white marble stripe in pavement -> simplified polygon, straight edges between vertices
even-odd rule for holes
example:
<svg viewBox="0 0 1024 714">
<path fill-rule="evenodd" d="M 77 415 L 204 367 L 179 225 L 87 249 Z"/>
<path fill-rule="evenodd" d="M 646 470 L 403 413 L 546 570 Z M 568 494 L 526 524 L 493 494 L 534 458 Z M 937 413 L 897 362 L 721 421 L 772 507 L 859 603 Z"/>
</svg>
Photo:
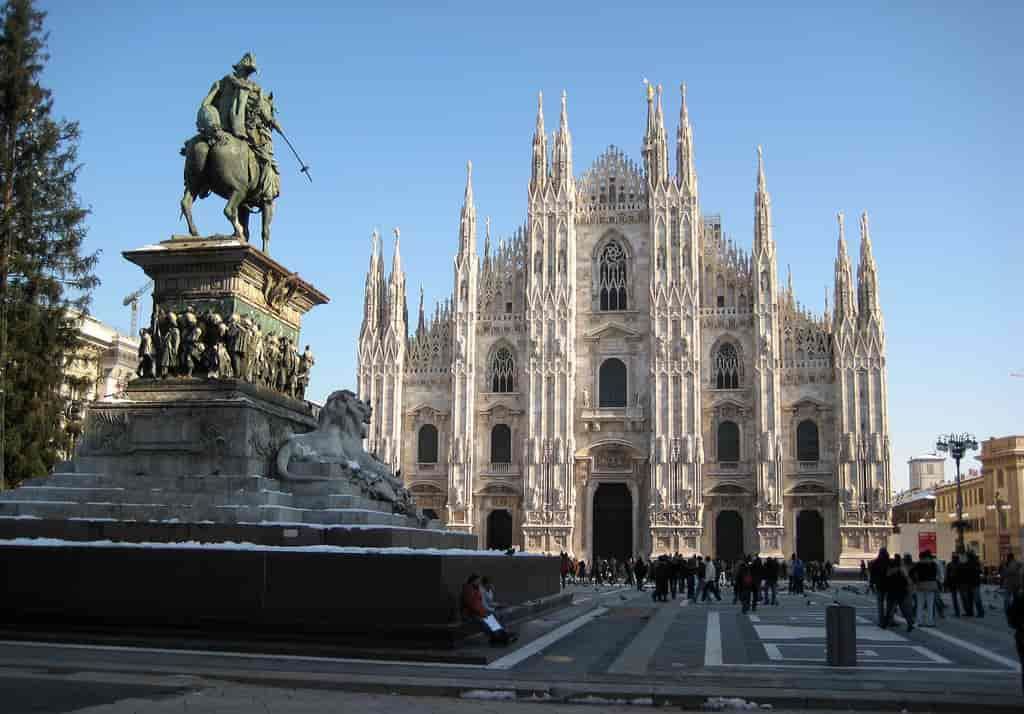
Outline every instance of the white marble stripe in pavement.
<svg viewBox="0 0 1024 714">
<path fill-rule="evenodd" d="M 677 615 L 674 608 L 665 607 L 659 609 L 610 666 L 606 672 L 613 674 L 625 674 L 646 675 L 650 661 L 668 633 L 669 626 Z"/>
<path fill-rule="evenodd" d="M 1005 666 L 1014 671 L 1021 672 L 1021 667 L 1019 663 L 964 640 L 933 628 L 917 628 L 918 631 L 940 639 L 967 650 L 973 653 Z"/>
<path fill-rule="evenodd" d="M 719 611 L 709 611 L 708 616 L 705 649 L 705 666 L 717 666 L 722 664 L 723 656 L 720 617 Z"/>
<path fill-rule="evenodd" d="M 530 642 L 509 654 L 486 665 L 487 669 L 507 670 L 540 652 L 559 640 L 565 637 L 589 622 L 607 612 L 607 608 L 598 607 Z"/>
</svg>

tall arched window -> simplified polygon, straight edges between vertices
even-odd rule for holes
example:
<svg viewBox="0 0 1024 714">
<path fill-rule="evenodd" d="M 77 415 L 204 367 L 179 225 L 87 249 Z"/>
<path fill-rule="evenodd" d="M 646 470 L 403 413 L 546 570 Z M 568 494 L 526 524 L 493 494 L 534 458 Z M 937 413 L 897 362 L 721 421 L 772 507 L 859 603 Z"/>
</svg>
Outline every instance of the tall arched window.
<svg viewBox="0 0 1024 714">
<path fill-rule="evenodd" d="M 515 367 L 514 358 L 510 349 L 502 346 L 493 353 L 488 370 L 488 376 L 491 392 L 506 393 L 515 391 Z"/>
<path fill-rule="evenodd" d="M 599 407 L 625 407 L 627 400 L 627 373 L 625 364 L 621 360 L 612 357 L 603 362 L 599 370 Z"/>
<path fill-rule="evenodd" d="M 431 424 L 426 424 L 419 429 L 418 440 L 417 463 L 438 463 L 438 433 L 436 427 Z"/>
<path fill-rule="evenodd" d="M 505 424 L 497 424 L 492 428 L 491 435 L 491 455 L 490 459 L 491 463 L 511 463 L 511 430 L 509 426 Z"/>
<path fill-rule="evenodd" d="M 740 455 L 740 437 L 738 425 L 731 421 L 725 421 L 719 424 L 717 436 L 717 453 L 719 462 L 730 462 L 739 461 Z"/>
<path fill-rule="evenodd" d="M 818 429 L 815 423 L 810 420 L 804 420 L 797 426 L 797 457 L 798 461 L 802 461 L 815 462 L 819 460 L 819 438 Z"/>
<path fill-rule="evenodd" d="M 627 256 L 620 244 L 614 240 L 607 243 L 602 250 L 599 257 L 599 274 L 600 310 L 605 311 L 627 310 Z"/>
<path fill-rule="evenodd" d="M 713 357 L 712 368 L 712 387 L 719 389 L 738 389 L 740 385 L 740 362 L 736 348 L 732 343 L 724 342 L 717 350 Z"/>
</svg>

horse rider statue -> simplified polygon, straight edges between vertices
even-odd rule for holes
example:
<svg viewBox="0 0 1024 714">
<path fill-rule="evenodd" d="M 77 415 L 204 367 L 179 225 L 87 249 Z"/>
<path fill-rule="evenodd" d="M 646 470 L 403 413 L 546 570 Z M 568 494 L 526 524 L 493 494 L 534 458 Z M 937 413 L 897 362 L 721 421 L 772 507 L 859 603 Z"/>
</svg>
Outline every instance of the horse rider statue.
<svg viewBox="0 0 1024 714">
<path fill-rule="evenodd" d="M 233 68 L 233 72 L 214 83 L 202 101 L 197 114 L 197 134 L 186 143 L 181 153 L 186 157 L 184 174 L 185 191 L 180 205 L 191 235 L 199 235 L 192 218 L 192 204 L 195 198 L 205 198 L 212 192 L 228 200 L 223 212 L 233 228 L 233 237 L 249 241 L 248 219 L 252 211 L 262 212 L 262 238 L 264 251 L 269 252 L 270 229 L 275 201 L 280 192 L 280 173 L 273 154 L 273 129 L 283 134 L 281 126 L 274 115 L 273 93 L 265 94 L 260 86 L 250 78 L 258 71 L 253 53 L 247 52 Z"/>
</svg>

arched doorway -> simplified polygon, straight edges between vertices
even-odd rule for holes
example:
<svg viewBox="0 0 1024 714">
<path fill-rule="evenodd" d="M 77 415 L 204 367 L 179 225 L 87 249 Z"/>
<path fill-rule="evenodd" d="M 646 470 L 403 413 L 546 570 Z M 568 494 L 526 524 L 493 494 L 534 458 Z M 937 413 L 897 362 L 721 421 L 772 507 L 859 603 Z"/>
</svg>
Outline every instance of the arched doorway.
<svg viewBox="0 0 1024 714">
<path fill-rule="evenodd" d="M 716 518 L 715 534 L 716 556 L 727 561 L 738 560 L 744 556 L 744 541 L 743 534 L 744 526 L 743 519 L 739 512 L 734 510 L 724 510 L 719 513 Z"/>
<path fill-rule="evenodd" d="M 512 546 L 513 526 L 512 514 L 508 510 L 502 509 L 497 509 L 492 511 L 487 518 L 487 549 L 506 550 Z"/>
<path fill-rule="evenodd" d="M 593 501 L 593 558 L 615 558 L 620 561 L 632 555 L 633 548 L 632 535 L 633 504 L 631 492 L 625 483 L 603 483 L 598 485 Z"/>
<path fill-rule="evenodd" d="M 796 517 L 796 551 L 799 558 L 804 561 L 825 561 L 824 524 L 822 515 L 816 510 L 803 510 Z"/>
</svg>

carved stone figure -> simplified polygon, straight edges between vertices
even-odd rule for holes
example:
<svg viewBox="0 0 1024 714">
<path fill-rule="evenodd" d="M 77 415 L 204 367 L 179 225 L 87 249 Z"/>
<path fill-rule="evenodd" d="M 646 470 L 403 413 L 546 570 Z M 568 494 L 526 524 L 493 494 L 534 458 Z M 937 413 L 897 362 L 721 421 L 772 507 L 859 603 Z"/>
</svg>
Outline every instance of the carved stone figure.
<svg viewBox="0 0 1024 714">
<path fill-rule="evenodd" d="M 583 399 L 583 407 L 587 409 L 591 408 L 591 399 L 589 390 L 585 387 L 582 391 Z"/>
<path fill-rule="evenodd" d="M 177 325 L 177 315 L 173 312 L 168 312 L 164 317 L 164 326 L 158 344 L 158 365 L 157 376 L 163 378 L 175 372 L 178 368 L 181 337 L 180 331 Z"/>
<path fill-rule="evenodd" d="M 292 435 L 278 452 L 276 463 L 279 476 L 284 479 L 297 479 L 289 470 L 290 463 L 294 460 L 344 464 L 351 471 L 353 479 L 359 482 L 364 492 L 372 498 L 391 503 L 394 512 L 417 517 L 422 525 L 426 524 L 410 493 L 388 467 L 367 453 L 362 446 L 373 409 L 348 389 L 332 392 L 321 410 L 317 429 L 309 433 Z"/>
<path fill-rule="evenodd" d="M 141 378 L 155 378 L 154 349 L 153 339 L 149 330 L 144 328 L 139 331 L 140 341 L 138 350 L 139 364 L 137 370 L 137 376 Z"/>
<path fill-rule="evenodd" d="M 297 385 L 297 392 L 296 397 L 299 399 L 304 399 L 306 390 L 309 384 L 311 371 L 315 363 L 315 359 L 310 347 L 310 345 L 306 345 L 305 350 L 300 358 Z"/>
<path fill-rule="evenodd" d="M 188 378 L 193 377 L 193 371 L 201 365 L 205 351 L 205 346 L 202 338 L 203 332 L 193 311 L 189 310 L 185 312 L 185 329 L 179 354 L 179 372 L 181 376 Z"/>
<path fill-rule="evenodd" d="M 181 152 L 185 159 L 185 190 L 180 204 L 191 235 L 199 235 L 192 218 L 192 203 L 196 197 L 204 197 L 213 192 L 227 200 L 224 212 L 233 229 L 233 237 L 249 240 L 248 219 L 253 209 L 262 212 L 262 231 L 263 251 L 268 251 L 275 198 L 280 194 L 280 175 L 273 157 L 272 130 L 283 131 L 274 115 L 273 94 L 265 95 L 260 87 L 250 77 L 258 71 L 252 53 L 247 53 L 233 68 L 233 73 L 215 82 L 201 103 L 197 117 L 197 134 L 186 142 Z"/>
</svg>

